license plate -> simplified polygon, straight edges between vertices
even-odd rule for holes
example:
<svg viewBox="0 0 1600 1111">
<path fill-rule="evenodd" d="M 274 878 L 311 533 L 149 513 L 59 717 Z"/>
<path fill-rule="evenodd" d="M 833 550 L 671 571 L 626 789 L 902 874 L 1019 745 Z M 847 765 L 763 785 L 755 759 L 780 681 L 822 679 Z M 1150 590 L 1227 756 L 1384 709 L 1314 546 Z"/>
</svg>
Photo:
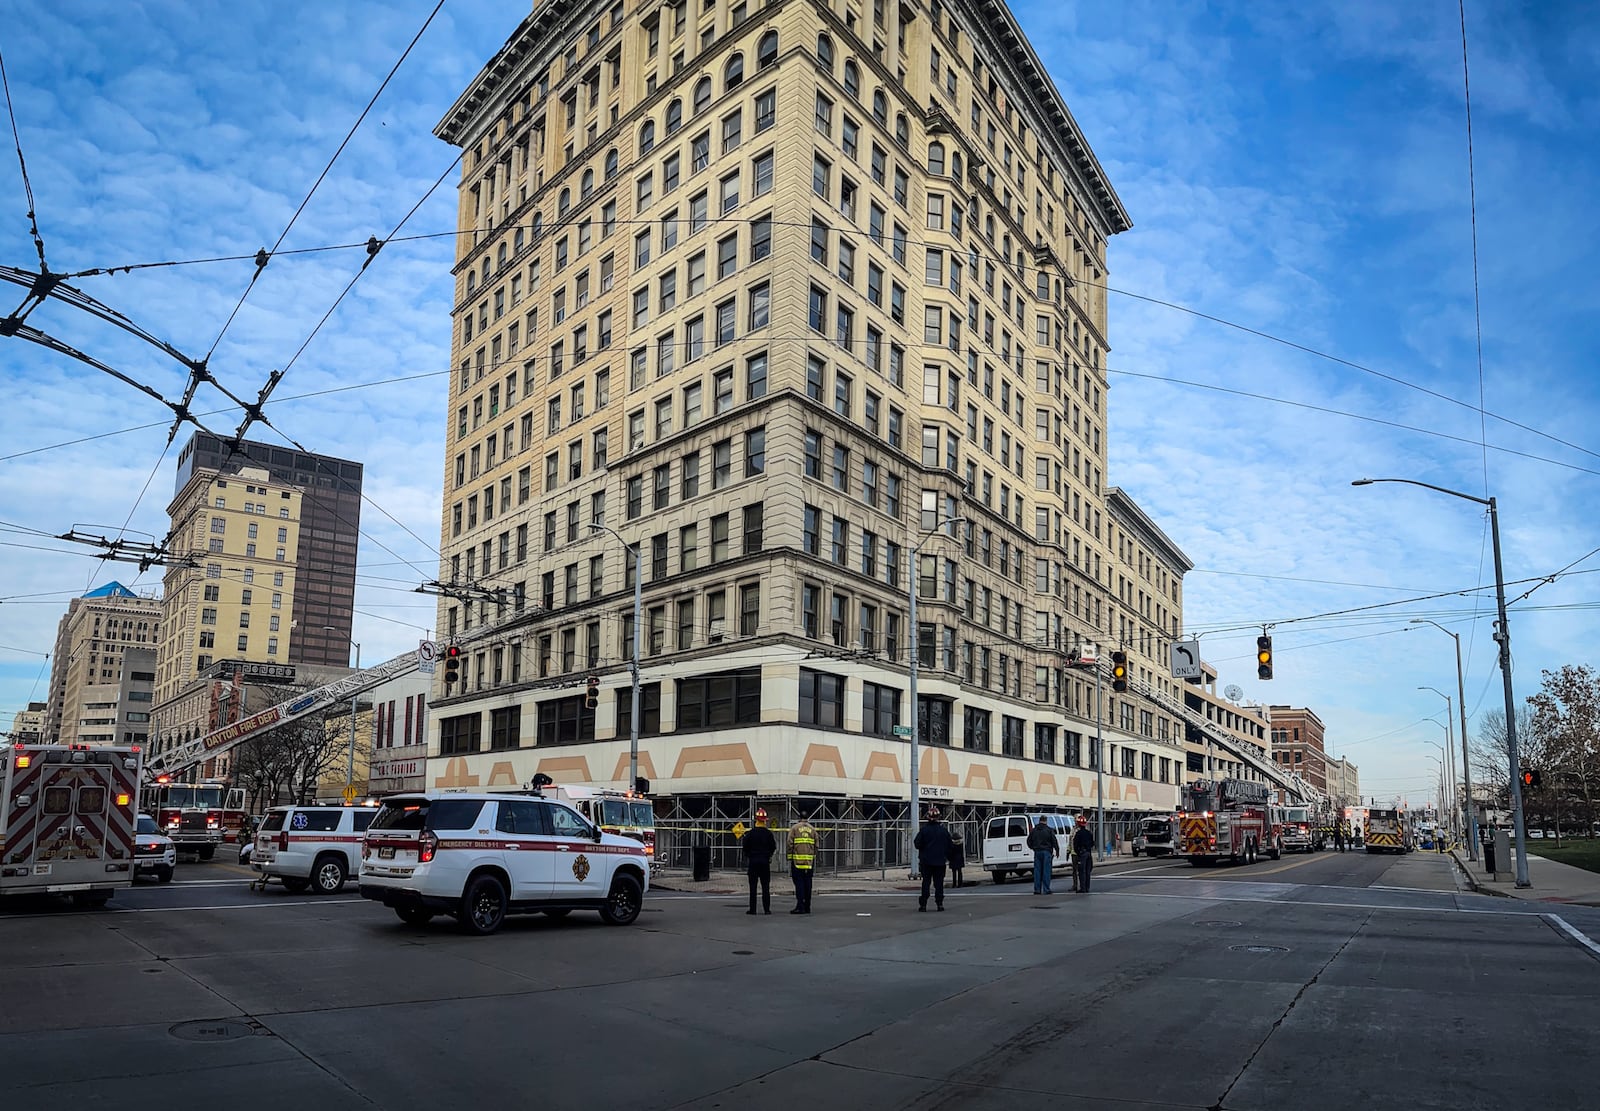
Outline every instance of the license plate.
<svg viewBox="0 0 1600 1111">
<path fill-rule="evenodd" d="M 378 857 L 381 859 L 393 859 L 395 856 L 395 849 L 391 846 L 383 846 L 378 849 Z"/>
</svg>

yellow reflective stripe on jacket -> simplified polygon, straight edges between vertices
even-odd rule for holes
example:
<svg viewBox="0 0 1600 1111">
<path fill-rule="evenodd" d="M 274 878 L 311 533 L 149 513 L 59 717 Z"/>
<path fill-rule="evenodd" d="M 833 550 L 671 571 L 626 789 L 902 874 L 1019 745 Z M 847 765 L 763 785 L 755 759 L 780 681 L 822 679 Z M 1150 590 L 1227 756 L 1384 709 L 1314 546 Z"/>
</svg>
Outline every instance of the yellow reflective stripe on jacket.
<svg viewBox="0 0 1600 1111">
<path fill-rule="evenodd" d="M 791 828 L 788 856 L 795 868 L 807 871 L 813 867 L 816 845 L 816 834 L 814 829 L 809 823 L 799 822 Z"/>
</svg>

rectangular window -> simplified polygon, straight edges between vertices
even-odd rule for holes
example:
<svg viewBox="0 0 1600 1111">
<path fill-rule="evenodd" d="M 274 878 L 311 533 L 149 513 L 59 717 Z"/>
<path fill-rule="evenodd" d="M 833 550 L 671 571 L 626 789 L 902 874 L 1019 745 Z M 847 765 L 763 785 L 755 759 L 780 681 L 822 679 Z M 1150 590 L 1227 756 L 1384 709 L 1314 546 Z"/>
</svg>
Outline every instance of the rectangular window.
<svg viewBox="0 0 1600 1111">
<path fill-rule="evenodd" d="M 802 667 L 800 672 L 799 695 L 800 723 L 842 729 L 844 717 L 844 681 L 842 677 Z"/>
<path fill-rule="evenodd" d="M 759 667 L 677 680 L 677 724 L 680 729 L 699 729 L 760 724 L 760 700 L 762 681 Z"/>
</svg>

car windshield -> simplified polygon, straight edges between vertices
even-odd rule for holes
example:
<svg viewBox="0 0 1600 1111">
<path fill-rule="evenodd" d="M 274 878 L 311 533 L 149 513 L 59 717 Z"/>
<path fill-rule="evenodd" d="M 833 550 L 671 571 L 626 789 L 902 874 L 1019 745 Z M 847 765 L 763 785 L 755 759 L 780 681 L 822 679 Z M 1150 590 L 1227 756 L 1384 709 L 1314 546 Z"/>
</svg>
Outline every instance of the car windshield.
<svg viewBox="0 0 1600 1111">
<path fill-rule="evenodd" d="M 655 820 L 653 804 L 647 801 L 634 801 L 629 804 L 632 815 L 632 823 L 636 826 L 647 828 L 654 828 Z"/>
<path fill-rule="evenodd" d="M 153 818 L 147 815 L 139 815 L 137 819 L 136 833 L 141 834 L 145 834 L 150 835 L 159 834 L 160 830 Z"/>
<path fill-rule="evenodd" d="M 176 785 L 165 788 L 165 806 L 171 808 L 195 809 L 202 808 L 217 808 L 221 806 L 223 790 L 220 786 L 205 786 Z"/>
</svg>

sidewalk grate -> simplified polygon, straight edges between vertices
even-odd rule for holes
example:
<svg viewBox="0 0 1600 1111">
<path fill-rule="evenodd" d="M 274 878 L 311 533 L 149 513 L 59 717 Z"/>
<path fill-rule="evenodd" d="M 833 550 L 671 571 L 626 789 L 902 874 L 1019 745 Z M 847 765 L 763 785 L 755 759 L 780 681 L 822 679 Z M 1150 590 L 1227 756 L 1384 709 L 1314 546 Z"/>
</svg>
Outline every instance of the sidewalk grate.
<svg viewBox="0 0 1600 1111">
<path fill-rule="evenodd" d="M 1248 945 L 1233 945 L 1228 947 L 1230 951 L 1246 952 L 1256 954 L 1286 953 L 1290 951 L 1287 947 L 1268 945 L 1252 944 Z"/>
</svg>

